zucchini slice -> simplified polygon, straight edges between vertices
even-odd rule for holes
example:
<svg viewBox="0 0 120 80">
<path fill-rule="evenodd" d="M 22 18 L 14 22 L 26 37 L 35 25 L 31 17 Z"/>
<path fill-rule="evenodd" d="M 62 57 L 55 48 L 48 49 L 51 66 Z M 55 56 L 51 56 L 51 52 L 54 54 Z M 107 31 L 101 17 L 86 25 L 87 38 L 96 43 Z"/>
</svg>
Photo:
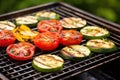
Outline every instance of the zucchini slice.
<svg viewBox="0 0 120 80">
<path fill-rule="evenodd" d="M 16 25 L 13 23 L 9 21 L 0 21 L 0 31 L 3 30 L 11 30 L 15 29 Z"/>
<path fill-rule="evenodd" d="M 63 27 L 66 29 L 80 29 L 86 25 L 87 24 L 86 20 L 85 20 L 81 18 L 71 17 L 67 17 L 69 18 L 64 18 L 61 20 L 59 21 L 61 22 Z"/>
<path fill-rule="evenodd" d="M 39 22 L 41 20 L 56 19 L 56 20 L 60 19 L 60 15 L 54 12 L 50 12 L 42 11 L 35 14 L 35 16 L 38 17 Z"/>
<path fill-rule="evenodd" d="M 100 39 L 105 38 L 110 36 L 110 34 L 108 30 L 97 26 L 86 26 L 88 27 L 84 27 L 84 28 L 80 30 L 80 32 L 83 36 L 84 38 L 89 39 Z"/>
<path fill-rule="evenodd" d="M 32 63 L 33 68 L 34 68 L 38 71 L 47 73 L 46 72 L 48 73 L 49 72 L 54 72 L 58 71 L 62 69 L 64 64 L 64 60 L 60 57 L 56 55 L 46 54 L 42 54 L 44 55 L 40 55 L 36 57 L 35 57 Z"/>
<path fill-rule="evenodd" d="M 22 16 L 24 17 L 19 17 L 15 19 L 15 22 L 17 26 L 20 26 L 22 24 L 26 25 L 30 27 L 35 27 L 36 26 L 38 21 L 37 18 L 38 17 L 30 16 Z"/>
<path fill-rule="evenodd" d="M 91 51 L 89 50 L 90 49 L 82 45 L 69 45 L 71 46 L 67 46 L 61 49 L 61 55 L 64 59 L 68 59 L 76 61 L 79 61 L 85 59 L 87 57 L 91 56 Z"/>
<path fill-rule="evenodd" d="M 116 51 L 117 49 L 116 45 L 111 41 L 106 39 L 92 39 L 94 40 L 89 40 L 86 44 L 86 45 L 92 52 L 99 53 L 108 53 Z"/>
</svg>

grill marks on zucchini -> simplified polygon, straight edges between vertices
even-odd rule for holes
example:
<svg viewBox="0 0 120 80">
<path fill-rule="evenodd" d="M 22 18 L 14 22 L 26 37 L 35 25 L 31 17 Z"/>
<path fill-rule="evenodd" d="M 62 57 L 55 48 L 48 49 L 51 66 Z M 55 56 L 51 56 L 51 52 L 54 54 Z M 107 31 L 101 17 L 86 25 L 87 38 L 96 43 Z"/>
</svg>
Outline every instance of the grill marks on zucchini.
<svg viewBox="0 0 120 80">
<path fill-rule="evenodd" d="M 91 41 L 89 42 L 94 43 L 93 47 L 102 48 L 111 48 L 114 44 L 112 42 L 108 41 L 108 42 L 96 41 Z"/>
<path fill-rule="evenodd" d="M 89 39 L 98 39 L 105 38 L 110 36 L 110 34 L 108 30 L 97 26 L 86 26 L 88 27 L 83 27 L 85 28 L 81 29 L 80 33 L 82 34 L 84 38 Z"/>
<path fill-rule="evenodd" d="M 16 27 L 15 24 L 11 23 L 13 22 L 7 21 L 0 21 L 0 31 L 3 30 L 12 30 Z"/>
<path fill-rule="evenodd" d="M 60 17 L 61 16 L 54 12 L 50 12 L 42 11 L 37 13 L 36 12 L 35 16 L 40 17 L 44 19 L 59 19 Z"/>
<path fill-rule="evenodd" d="M 87 24 L 86 20 L 82 19 L 82 18 L 68 17 L 69 18 L 64 18 L 61 20 L 60 21 L 62 24 L 64 28 L 71 29 L 78 29 L 83 27 Z"/>
<path fill-rule="evenodd" d="M 92 39 L 94 40 L 90 40 L 86 43 L 86 47 L 87 45 L 90 49 L 92 51 L 96 53 L 106 53 L 116 51 L 117 49 L 116 45 L 111 41 L 106 39 Z"/>
<path fill-rule="evenodd" d="M 71 50 L 78 52 L 76 53 L 84 56 L 88 56 L 86 54 L 81 52 L 80 50 L 76 50 L 74 47 L 70 46 L 67 47 L 73 49 Z"/>
<path fill-rule="evenodd" d="M 108 40 L 106 40 L 94 39 L 95 40 L 91 40 L 87 42 L 87 46 L 88 45 L 94 48 L 112 48 L 114 45 L 114 43 Z"/>
<path fill-rule="evenodd" d="M 67 59 L 74 58 L 81 58 L 89 56 L 91 52 L 90 51 L 87 47 L 78 45 L 72 45 L 65 47 L 61 50 L 61 55 L 62 53 L 63 58 Z"/>
<path fill-rule="evenodd" d="M 26 16 L 22 17 L 16 18 L 16 23 L 21 24 L 28 24 L 37 23 L 37 18 L 33 16 Z"/>
<path fill-rule="evenodd" d="M 64 49 L 62 49 L 62 53 L 68 56 L 73 57 L 74 55 L 69 53 L 69 52 Z"/>
<path fill-rule="evenodd" d="M 85 34 L 91 36 L 100 36 L 108 33 L 109 32 L 105 29 L 103 29 L 99 27 L 85 27 L 83 31 L 82 29 L 84 35 Z"/>
<path fill-rule="evenodd" d="M 37 17 L 33 16 L 22 16 L 24 17 L 19 17 L 15 19 L 16 26 L 17 24 L 18 26 L 22 24 L 32 27 L 34 27 L 37 23 L 38 22 Z"/>
<path fill-rule="evenodd" d="M 40 64 L 44 65 L 45 66 L 50 67 L 52 66 L 47 65 L 42 62 L 37 60 L 38 59 L 33 59 Z"/>
<path fill-rule="evenodd" d="M 63 59 L 62 59 L 59 57 L 55 55 L 45 54 L 43 55 L 37 56 L 33 61 L 37 66 L 47 68 L 55 68 L 63 65 L 64 62 Z"/>
</svg>

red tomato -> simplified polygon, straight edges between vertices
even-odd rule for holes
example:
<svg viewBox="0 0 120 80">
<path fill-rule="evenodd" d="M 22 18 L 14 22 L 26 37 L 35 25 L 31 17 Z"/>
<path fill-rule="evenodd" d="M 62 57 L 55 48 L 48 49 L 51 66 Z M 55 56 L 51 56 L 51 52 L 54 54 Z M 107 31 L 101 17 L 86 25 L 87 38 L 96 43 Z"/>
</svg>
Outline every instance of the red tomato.
<svg viewBox="0 0 120 80">
<path fill-rule="evenodd" d="M 61 36 L 60 43 L 63 45 L 68 46 L 69 45 L 80 44 L 82 40 L 82 36 L 78 31 L 74 30 L 64 30 L 61 32 Z"/>
<path fill-rule="evenodd" d="M 35 37 L 33 41 L 35 45 L 39 48 L 43 50 L 53 50 L 57 48 L 59 44 L 59 37 L 60 37 L 58 33 L 52 32 L 43 32 L 45 33 L 41 33 Z"/>
<path fill-rule="evenodd" d="M 46 31 L 53 32 L 61 32 L 62 28 L 62 27 L 61 23 L 57 20 L 43 20 L 39 22 L 37 27 L 40 32 L 48 32 Z"/>
<path fill-rule="evenodd" d="M 9 45 L 14 43 L 16 39 L 12 32 L 8 30 L 2 30 L 4 31 L 0 31 L 0 47 L 5 47 Z"/>
<path fill-rule="evenodd" d="M 35 50 L 35 46 L 30 43 L 26 42 L 19 42 L 21 43 L 12 44 L 7 47 L 6 51 L 9 57 L 10 57 L 15 60 L 20 60 L 21 61 L 31 59 L 33 57 Z"/>
</svg>

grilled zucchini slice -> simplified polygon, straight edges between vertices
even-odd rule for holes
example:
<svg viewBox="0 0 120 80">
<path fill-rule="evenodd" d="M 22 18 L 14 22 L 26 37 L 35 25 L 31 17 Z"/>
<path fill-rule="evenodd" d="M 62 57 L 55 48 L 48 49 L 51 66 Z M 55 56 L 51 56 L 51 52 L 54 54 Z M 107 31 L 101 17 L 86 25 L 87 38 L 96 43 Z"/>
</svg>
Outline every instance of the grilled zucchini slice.
<svg viewBox="0 0 120 80">
<path fill-rule="evenodd" d="M 63 27 L 66 29 L 80 29 L 86 25 L 87 24 L 86 20 L 85 20 L 81 18 L 71 17 L 67 17 L 69 18 L 64 18 L 61 20 L 59 21 L 61 22 Z"/>
<path fill-rule="evenodd" d="M 44 20 L 55 19 L 56 20 L 60 19 L 60 15 L 54 12 L 50 12 L 42 11 L 37 13 L 34 15 L 38 18 L 39 22 L 40 20 Z"/>
<path fill-rule="evenodd" d="M 83 36 L 84 38 L 89 39 L 100 39 L 105 38 L 110 36 L 110 34 L 108 30 L 97 26 L 89 26 L 82 28 L 80 31 L 80 32 Z"/>
<path fill-rule="evenodd" d="M 54 72 L 58 71 L 62 69 L 64 64 L 64 60 L 60 57 L 56 55 L 46 54 L 42 54 L 44 55 L 40 55 L 36 57 L 35 57 L 32 63 L 33 68 L 34 68 L 38 71 L 47 73 L 46 72 L 48 73 L 49 72 Z"/>
<path fill-rule="evenodd" d="M 11 30 L 15 29 L 16 25 L 13 23 L 9 21 L 0 21 L 0 31 L 5 30 Z"/>
<path fill-rule="evenodd" d="M 71 46 L 67 46 L 61 49 L 61 56 L 65 59 L 67 59 L 75 61 L 79 61 L 84 59 L 90 56 L 91 56 L 91 51 L 89 50 L 90 49 L 85 46 L 81 45 L 69 45 Z"/>
<path fill-rule="evenodd" d="M 86 45 L 92 52 L 97 53 L 108 53 L 116 51 L 117 49 L 116 45 L 111 41 L 106 39 L 92 39 L 94 40 L 89 40 L 86 44 Z"/>
<path fill-rule="evenodd" d="M 19 17 L 15 19 L 15 22 L 17 26 L 20 26 L 22 24 L 26 25 L 30 27 L 35 27 L 36 26 L 38 22 L 37 17 L 31 16 L 22 16 L 24 17 Z"/>
</svg>

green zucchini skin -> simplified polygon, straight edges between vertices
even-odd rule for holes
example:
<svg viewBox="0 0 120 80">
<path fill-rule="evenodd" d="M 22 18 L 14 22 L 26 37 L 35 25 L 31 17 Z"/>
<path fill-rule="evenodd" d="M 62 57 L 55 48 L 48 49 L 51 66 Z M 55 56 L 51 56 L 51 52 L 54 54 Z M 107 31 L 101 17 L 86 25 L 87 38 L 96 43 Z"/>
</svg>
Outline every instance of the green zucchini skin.
<svg viewBox="0 0 120 80">
<path fill-rule="evenodd" d="M 33 68 L 37 70 L 38 71 L 45 73 L 55 72 L 59 71 L 63 68 L 64 64 L 64 60 L 63 63 L 63 64 L 59 66 L 52 68 L 45 68 L 41 67 L 34 63 L 34 60 L 32 63 Z M 63 60 L 62 57 L 61 59 Z M 46 55 L 46 54 L 45 53 L 45 55 Z M 47 53 L 47 55 L 48 55 L 48 54 Z M 44 61 L 43 62 L 44 64 Z"/>
<path fill-rule="evenodd" d="M 88 40 L 93 39 L 101 39 L 109 37 L 110 35 L 109 31 L 100 27 L 96 26 L 87 26 L 85 27 L 80 30 L 80 33 L 84 36 L 82 37 Z M 98 28 L 102 30 L 105 30 L 106 32 L 107 33 L 102 35 L 96 36 L 96 34 L 99 34 L 99 32 L 94 35 L 89 35 L 91 34 L 88 35 L 84 34 L 83 31 L 84 30 L 87 28 L 87 29 L 92 28 Z M 95 29 L 92 30 L 95 31 Z M 92 31 L 91 30 L 91 32 L 92 32 Z"/>
<path fill-rule="evenodd" d="M 35 62 L 32 62 L 32 64 L 33 68 L 34 68 L 38 71 L 45 73 L 55 72 L 60 71 L 63 67 L 63 65 L 59 67 L 50 69 L 47 69 L 39 67 L 38 66 L 33 63 Z"/>
<path fill-rule="evenodd" d="M 113 48 L 109 49 L 102 48 L 98 49 L 99 48 L 93 48 L 88 46 L 88 47 L 92 52 L 97 53 L 104 53 L 102 54 L 106 53 L 110 53 L 113 52 L 117 50 L 117 47 L 115 45 Z"/>
<path fill-rule="evenodd" d="M 93 53 L 90 53 L 90 55 L 85 57 L 72 57 L 66 56 L 61 53 L 60 56 L 65 59 L 68 60 L 70 60 L 72 62 L 77 62 L 87 59 L 91 57 Z"/>
<path fill-rule="evenodd" d="M 111 48 L 107 48 L 101 47 L 102 48 L 91 46 L 87 43 L 92 40 L 89 40 L 86 44 L 86 45 L 92 52 L 97 53 L 104 53 L 102 54 L 114 52 L 117 50 L 117 47 L 112 41 L 113 45 Z M 100 39 L 92 39 L 95 40 L 102 40 Z"/>
<path fill-rule="evenodd" d="M 39 12 L 33 15 L 36 16 L 38 19 L 38 21 L 44 20 L 48 20 L 52 19 L 59 20 L 60 19 L 60 15 L 54 12 L 50 12 L 43 11 Z M 51 16 L 52 13 L 52 18 Z M 53 16 L 54 16 L 54 17 L 53 18 Z"/>
<path fill-rule="evenodd" d="M 19 25 L 23 24 L 32 28 L 36 27 L 38 22 L 37 18 L 33 16 L 23 16 L 25 17 L 20 17 L 16 18 L 14 23 L 18 26 L 21 26 Z M 27 23 L 29 22 L 23 23 L 19 23 L 18 19 L 23 18 L 30 18 L 28 17 L 32 17 L 37 20 L 33 20 L 36 22 L 32 23 Z M 31 20 L 31 22 L 32 22 L 32 21 Z"/>
<path fill-rule="evenodd" d="M 59 20 L 60 19 L 60 15 L 56 14 L 56 20 Z"/>
<path fill-rule="evenodd" d="M 37 23 L 33 24 L 23 24 L 31 28 L 35 28 L 37 24 Z M 22 24 L 14 23 L 18 26 L 20 26 Z"/>
<path fill-rule="evenodd" d="M 45 20 L 50 20 L 50 18 L 44 17 L 38 17 L 40 16 L 37 17 L 38 21 Z"/>
<path fill-rule="evenodd" d="M 107 34 L 102 36 L 91 36 L 83 35 L 83 39 L 84 38 L 88 40 L 93 39 L 101 39 L 106 38 L 110 36 L 110 33 Z"/>
<path fill-rule="evenodd" d="M 81 18 L 73 17 L 67 17 L 69 18 L 64 18 L 61 20 L 60 21 L 64 29 L 70 29 L 79 30 L 84 27 L 85 27 L 85 26 L 87 23 L 87 21 Z"/>
<path fill-rule="evenodd" d="M 92 54 L 91 51 L 89 50 L 89 48 L 87 48 L 86 46 L 82 46 L 82 45 L 70 45 L 70 46 L 67 46 L 61 49 L 61 57 L 63 57 L 64 59 L 67 59 L 72 61 L 75 61 L 76 62 L 76 61 L 80 61 L 90 57 L 92 56 Z M 84 49 L 86 49 L 86 51 L 88 51 L 87 55 L 77 56 L 77 55 L 74 55 L 74 52 L 71 52 L 71 50 L 75 51 L 75 53 L 80 54 L 76 52 L 84 53 L 82 51 L 78 50 L 78 47 L 80 49 L 84 48 Z M 67 50 L 67 48 L 72 48 L 70 50 Z M 68 53 L 69 55 L 66 55 L 65 53 Z M 84 54 L 86 54 L 85 52 Z M 75 50 L 76 47 L 76 50 Z M 81 55 L 81 54 L 80 55 Z"/>
</svg>

